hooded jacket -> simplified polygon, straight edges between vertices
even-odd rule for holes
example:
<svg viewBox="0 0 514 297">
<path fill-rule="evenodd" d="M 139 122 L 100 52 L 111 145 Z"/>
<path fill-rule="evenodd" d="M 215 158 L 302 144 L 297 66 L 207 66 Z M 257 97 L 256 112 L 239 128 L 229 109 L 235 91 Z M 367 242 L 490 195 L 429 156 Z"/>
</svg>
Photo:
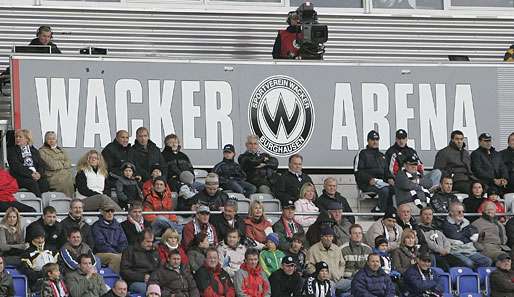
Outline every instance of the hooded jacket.
<svg viewBox="0 0 514 297">
<path fill-rule="evenodd" d="M 471 158 L 469 153 L 466 148 L 465 142 L 460 150 L 453 142 L 450 141 L 449 145 L 441 150 L 437 152 L 434 163 L 433 168 L 441 170 L 443 173 L 443 175 L 453 176 L 453 180 L 454 182 L 475 180 L 477 178 L 473 176 L 471 166 Z"/>
<path fill-rule="evenodd" d="M 133 245 L 128 247 L 122 254 L 120 266 L 120 274 L 123 279 L 129 284 L 136 282 L 144 282 L 146 274 L 150 275 L 154 271 L 160 266 L 160 259 L 157 251 L 153 248 L 150 250 L 144 250 L 140 243 L 137 243 Z"/>
<path fill-rule="evenodd" d="M 151 174 L 150 170 L 152 165 L 157 164 L 166 164 L 166 163 L 158 147 L 149 139 L 146 148 L 136 140 L 134 144 L 129 150 L 128 158 L 131 163 L 135 165 L 136 169 L 135 176 L 141 176 L 143 181 L 149 180 Z M 161 175 L 166 176 L 166 171 L 164 167 Z"/>
<path fill-rule="evenodd" d="M 256 268 L 249 268 L 246 263 L 242 263 L 240 270 L 235 273 L 234 279 L 236 291 L 236 296 L 241 297 L 271 297 L 271 291 L 270 284 L 266 275 L 258 264 Z"/>
<path fill-rule="evenodd" d="M 173 269 L 169 264 L 162 266 L 151 274 L 149 281 L 149 283 L 155 283 L 159 284 L 162 292 L 162 296 L 171 296 L 173 293 L 175 297 L 200 297 L 200 295 L 196 284 L 190 272 L 186 270 L 181 268 L 177 269 Z"/>
<path fill-rule="evenodd" d="M 221 268 L 219 264 L 214 268 L 208 267 L 207 265 L 203 265 L 201 268 L 196 271 L 195 278 L 201 297 L 235 297 L 235 289 L 231 279 L 227 272 Z"/>
<path fill-rule="evenodd" d="M 95 253 L 120 253 L 127 248 L 128 244 L 126 237 L 120 225 L 115 218 L 110 222 L 109 222 L 102 218 L 100 218 L 92 225 L 92 231 L 95 241 L 95 247 L 94 249 Z"/>
</svg>

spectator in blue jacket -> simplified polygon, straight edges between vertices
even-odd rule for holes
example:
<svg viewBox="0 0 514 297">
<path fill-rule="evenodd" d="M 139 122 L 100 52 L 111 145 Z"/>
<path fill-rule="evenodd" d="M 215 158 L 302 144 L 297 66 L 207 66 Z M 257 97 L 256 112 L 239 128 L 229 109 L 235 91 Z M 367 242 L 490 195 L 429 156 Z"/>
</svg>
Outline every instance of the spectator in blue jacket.
<svg viewBox="0 0 514 297">
<path fill-rule="evenodd" d="M 371 253 L 368 257 L 366 266 L 357 272 L 352 280 L 352 288 L 351 290 L 352 296 L 367 297 L 395 297 L 395 288 L 389 276 L 382 270 L 381 265 L 380 256 L 375 253 Z"/>
<path fill-rule="evenodd" d="M 121 253 L 128 247 L 128 242 L 124 232 L 121 226 L 114 217 L 114 213 L 115 211 L 113 206 L 107 204 L 103 206 L 101 213 L 102 217 L 92 225 L 92 231 L 95 242 L 95 248 L 94 248 L 96 256 L 100 259 L 102 263 L 108 265 L 111 269 L 119 274 L 121 258 Z"/>
<path fill-rule="evenodd" d="M 244 172 L 239 164 L 235 162 L 235 147 L 231 144 L 226 144 L 223 149 L 223 160 L 214 166 L 213 171 L 215 173 L 219 175 L 220 181 L 220 186 L 226 190 L 231 190 L 237 193 L 241 193 L 248 197 L 252 194 L 256 192 L 256 187 L 250 183 L 246 181 L 246 173 Z"/>
<path fill-rule="evenodd" d="M 419 252 L 416 261 L 417 263 L 413 265 L 403 274 L 404 288 L 403 296 L 415 297 L 434 296 L 442 296 L 443 290 L 440 284 L 438 275 L 431 269 L 432 259 L 428 248 L 423 246 Z"/>
</svg>

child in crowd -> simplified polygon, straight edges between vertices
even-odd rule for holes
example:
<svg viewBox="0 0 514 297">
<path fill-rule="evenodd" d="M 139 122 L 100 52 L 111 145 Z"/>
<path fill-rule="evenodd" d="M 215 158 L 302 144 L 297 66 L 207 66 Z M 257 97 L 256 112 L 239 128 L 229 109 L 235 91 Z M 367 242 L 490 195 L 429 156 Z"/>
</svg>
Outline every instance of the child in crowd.
<svg viewBox="0 0 514 297">
<path fill-rule="evenodd" d="M 143 197 L 145 197 L 152 192 L 153 184 L 153 180 L 154 182 L 155 178 L 163 176 L 162 175 L 162 170 L 160 164 L 153 164 L 150 169 L 150 179 L 144 182 L 143 187 Z M 169 188 L 168 184 L 166 182 L 166 187 Z"/>
<path fill-rule="evenodd" d="M 61 277 L 61 276 L 58 264 L 54 263 L 48 263 L 43 266 L 43 271 L 45 276 L 46 276 L 43 280 L 41 288 L 41 293 L 40 297 L 65 297 L 69 296 L 69 291 Z"/>
<path fill-rule="evenodd" d="M 390 277 L 394 280 L 399 278 L 400 274 L 400 273 L 394 270 L 393 269 L 391 256 L 388 251 L 389 247 L 387 239 L 383 236 L 381 235 L 375 238 L 375 248 L 373 248 L 373 252 L 379 255 L 380 257 L 381 264 L 382 268 L 386 274 L 390 275 Z"/>
<path fill-rule="evenodd" d="M 305 252 L 303 248 L 303 243 L 302 238 L 299 234 L 295 234 L 292 238 L 289 249 L 285 251 L 285 256 L 290 256 L 294 259 L 296 266 L 296 271 L 302 276 L 306 276 L 310 273 L 307 272 L 307 263 L 306 261 L 307 257 Z"/>
<path fill-rule="evenodd" d="M 139 185 L 140 179 L 134 176 L 136 170 L 134 165 L 129 162 L 125 162 L 120 167 L 122 175 L 118 177 L 115 184 L 119 207 L 125 209 L 136 200 L 143 201 L 143 194 Z"/>
<path fill-rule="evenodd" d="M 260 264 L 263 270 L 269 278 L 270 274 L 281 268 L 281 261 L 285 254 L 281 251 L 277 249 L 279 243 L 279 239 L 278 234 L 274 233 L 269 233 L 266 238 L 266 244 L 265 249 L 261 251 L 259 258 Z"/>
<path fill-rule="evenodd" d="M 479 213 L 482 213 L 484 209 L 487 202 L 492 202 L 496 207 L 496 214 L 505 213 L 505 206 L 503 202 L 499 200 L 500 198 L 500 193 L 496 187 L 490 187 L 487 191 L 487 198 L 483 201 L 478 210 Z M 504 216 L 500 216 L 502 217 L 498 217 L 498 221 L 502 224 L 506 222 L 506 217 Z"/>
<path fill-rule="evenodd" d="M 322 261 L 315 264 L 315 273 L 308 277 L 304 284 L 301 296 L 306 297 L 328 297 L 332 296 L 332 292 L 331 283 L 329 278 L 330 276 L 328 264 Z"/>
<path fill-rule="evenodd" d="M 235 147 L 231 144 L 226 144 L 223 149 L 223 160 L 214 166 L 212 172 L 218 174 L 220 182 L 221 187 L 226 190 L 230 190 L 237 193 L 241 193 L 248 197 L 252 194 L 256 192 L 256 187 L 252 184 L 246 181 L 246 173 L 244 172 L 239 164 L 235 162 Z"/>
<path fill-rule="evenodd" d="M 179 209 L 189 210 L 191 209 L 187 209 L 187 200 L 191 198 L 197 194 L 198 190 L 193 187 L 194 181 L 194 175 L 189 171 L 184 171 L 180 174 L 179 178 L 180 180 L 178 196 L 179 201 L 178 203 Z"/>
<path fill-rule="evenodd" d="M 244 245 L 240 243 L 240 237 L 239 233 L 237 229 L 232 229 L 228 231 L 225 239 L 217 248 L 222 268 L 228 273 L 231 278 L 234 278 L 235 272 L 239 270 L 241 265 L 244 262 L 246 250 L 247 249 Z"/>
</svg>

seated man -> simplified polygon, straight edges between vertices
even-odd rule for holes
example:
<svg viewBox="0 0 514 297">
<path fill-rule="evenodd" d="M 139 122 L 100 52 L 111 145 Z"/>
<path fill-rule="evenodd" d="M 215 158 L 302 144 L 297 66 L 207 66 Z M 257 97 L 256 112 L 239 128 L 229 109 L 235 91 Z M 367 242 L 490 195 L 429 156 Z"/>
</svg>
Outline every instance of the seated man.
<svg viewBox="0 0 514 297">
<path fill-rule="evenodd" d="M 341 195 L 337 190 L 337 181 L 334 177 L 329 177 L 324 180 L 324 186 L 323 193 L 314 201 L 315 205 L 320 209 L 318 210 L 327 212 L 329 205 L 333 202 L 339 202 L 342 206 L 342 211 L 348 213 L 353 212 L 346 198 Z M 352 224 L 355 223 L 355 216 L 345 216 Z"/>
<path fill-rule="evenodd" d="M 153 189 L 151 193 L 146 196 L 143 205 L 143 211 L 148 211 L 152 212 L 159 211 L 172 211 L 175 209 L 169 188 L 167 188 L 165 178 L 161 177 L 158 177 L 153 180 Z M 176 215 L 172 214 L 148 214 L 144 215 L 144 219 L 151 223 L 155 235 L 159 236 L 168 228 L 172 228 L 181 232 L 182 228 L 182 225 L 178 224 Z"/>
<path fill-rule="evenodd" d="M 138 241 L 123 251 L 121 259 L 120 274 L 123 279 L 128 282 L 130 291 L 143 295 L 146 295 L 146 288 L 151 274 L 159 268 L 160 264 L 160 258 L 153 244 L 154 239 L 154 235 L 150 229 L 145 229 L 138 239 Z"/>
<path fill-rule="evenodd" d="M 270 284 L 266 275 L 259 264 L 259 254 L 258 250 L 250 248 L 245 253 L 245 260 L 240 269 L 235 273 L 234 282 L 236 292 L 236 296 L 241 297 L 239 296 L 258 297 L 260 296 L 269 297 L 271 293 Z"/>
<path fill-rule="evenodd" d="M 438 274 L 432 270 L 432 257 L 429 251 L 423 246 L 419 251 L 417 256 L 416 263 L 409 268 L 403 275 L 404 285 L 404 296 L 442 296 L 443 288 L 441 287 Z"/>
<path fill-rule="evenodd" d="M 352 281 L 352 287 L 351 291 L 353 296 L 394 297 L 396 296 L 395 291 L 395 287 L 392 282 L 390 276 L 385 273 L 381 266 L 380 257 L 378 254 L 372 253 L 367 258 L 367 262 L 364 268 L 360 269 L 355 275 Z"/>
<path fill-rule="evenodd" d="M 205 185 L 204 189 L 185 201 L 185 211 L 196 210 L 197 205 L 204 205 L 208 206 L 211 210 L 215 211 L 220 210 L 229 198 L 227 194 L 219 187 L 219 176 L 215 173 L 209 173 L 205 180 Z"/>
<path fill-rule="evenodd" d="M 109 266 L 114 272 L 119 273 L 120 269 L 121 253 L 127 248 L 128 244 L 126 237 L 121 226 L 114 217 L 114 207 L 108 204 L 105 204 L 101 212 L 102 217 L 92 225 L 92 231 L 95 241 L 95 246 L 94 250 L 96 255 L 101 261 L 101 263 Z"/>
<path fill-rule="evenodd" d="M 355 158 L 354 163 L 355 177 L 359 189 L 365 192 L 376 192 L 378 195 L 378 204 L 372 211 L 376 212 L 385 211 L 393 207 L 392 201 L 392 197 L 394 193 L 394 179 L 386 163 L 384 154 L 379 151 L 379 140 L 380 138 L 378 132 L 371 130 L 367 136 L 367 145 L 365 149 L 361 150 Z"/>
<path fill-rule="evenodd" d="M 190 272 L 181 266 L 181 259 L 179 251 L 175 249 L 170 252 L 169 258 L 168 262 L 152 273 L 148 282 L 152 284 L 159 284 L 162 291 L 162 296 L 178 296 L 199 297 L 200 295 L 196 284 Z"/>
<path fill-rule="evenodd" d="M 239 164 L 235 162 L 235 147 L 231 144 L 226 144 L 223 149 L 223 160 L 219 163 L 214 166 L 213 172 L 219 175 L 220 181 L 221 186 L 226 190 L 230 190 L 236 193 L 241 193 L 248 197 L 252 194 L 256 192 L 256 187 L 252 184 L 246 181 L 246 173 L 244 172 Z"/>
<path fill-rule="evenodd" d="M 372 253 L 372 248 L 363 242 L 363 230 L 361 225 L 355 224 L 350 227 L 350 241 L 346 243 L 341 246 L 341 251 L 343 255 L 345 262 L 344 277 L 347 279 L 352 279 L 357 271 L 365 267 L 368 255 Z"/>
<path fill-rule="evenodd" d="M 391 211 L 386 211 L 383 217 L 377 221 L 373 223 L 366 233 L 366 241 L 369 245 L 374 246 L 375 238 L 381 235 L 388 239 L 388 243 L 389 251 L 398 248 L 401 242 L 401 237 L 403 230 L 397 223 L 396 220 L 397 216 L 395 212 L 390 210 Z"/>
<path fill-rule="evenodd" d="M 226 238 L 227 234 L 229 230 L 236 229 L 239 233 L 239 237 L 244 240 L 245 235 L 244 224 L 243 220 L 237 213 L 237 201 L 233 200 L 227 200 L 223 206 L 223 210 L 221 214 L 215 214 L 211 216 L 209 220 L 211 224 L 215 227 L 217 235 L 220 240 Z"/>
<path fill-rule="evenodd" d="M 105 294 L 101 296 L 103 297 L 130 297 L 130 295 L 128 292 L 128 287 L 127 283 L 123 280 L 122 279 L 118 279 L 114 284 L 114 285 L 111 290 L 110 290 Z"/>
<path fill-rule="evenodd" d="M 475 246 L 480 253 L 487 256 L 493 260 L 494 260 L 501 254 L 505 252 L 510 253 L 511 248 L 506 245 L 507 239 L 505 227 L 499 222 L 496 216 L 496 206 L 491 202 L 487 202 L 484 207 L 484 211 L 481 217 L 473 222 L 472 225 L 476 227 L 479 235 L 478 240 L 475 244 Z"/>
<path fill-rule="evenodd" d="M 136 201 L 131 204 L 128 213 L 127 219 L 120 224 L 123 229 L 125 234 L 129 245 L 131 245 L 137 242 L 137 237 L 141 235 L 144 230 L 151 227 L 151 223 L 144 219 L 142 214 L 143 208 L 142 202 Z"/>
<path fill-rule="evenodd" d="M 508 181 L 508 172 L 503 160 L 502 155 L 492 147 L 492 136 L 488 133 L 482 133 L 479 137 L 479 147 L 471 153 L 471 168 L 474 175 L 483 183 L 489 187 L 493 187 L 502 192 L 507 187 Z"/>
<path fill-rule="evenodd" d="M 282 259 L 281 263 L 281 267 L 278 271 L 273 272 L 269 278 L 271 289 L 271 297 L 294 297 L 301 296 L 301 293 L 303 281 L 299 274 L 296 271 L 296 265 L 294 260 L 292 256 L 287 256 Z"/>
<path fill-rule="evenodd" d="M 44 276 L 42 269 L 45 264 L 50 263 L 57 263 L 58 252 L 48 249 L 45 242 L 45 230 L 38 225 L 30 230 L 31 233 L 26 234 L 31 238 L 30 246 L 24 252 L 21 258 L 21 263 L 20 272 L 27 276 L 30 288 L 33 291 L 39 291 L 37 280 Z"/>
<path fill-rule="evenodd" d="M 51 46 L 51 53 L 54 54 L 61 54 L 61 52 L 58 48 L 56 44 L 52 42 L 53 34 L 53 33 L 50 26 L 49 26 L 44 25 L 39 27 L 37 31 L 36 38 L 32 39 L 29 45 L 44 45 Z"/>
<path fill-rule="evenodd" d="M 284 251 L 288 249 L 294 235 L 305 237 L 305 232 L 302 226 L 294 220 L 295 212 L 295 206 L 293 201 L 288 200 L 286 204 L 282 205 L 282 213 L 281 217 L 273 226 L 273 230 L 279 237 L 279 244 L 278 249 Z"/>
<path fill-rule="evenodd" d="M 131 145 L 129 142 L 129 135 L 128 131 L 124 130 L 118 130 L 116 133 L 115 139 L 104 148 L 101 153 L 108 169 L 109 177 L 109 186 L 110 188 L 114 187 L 115 178 L 111 178 L 111 174 L 121 177 L 122 173 L 120 169 L 122 164 L 130 160 L 128 156 Z"/>
<path fill-rule="evenodd" d="M 404 230 L 408 228 L 414 230 L 417 225 L 416 219 L 412 216 L 412 211 L 410 206 L 406 204 L 402 204 L 398 206 L 396 222 Z"/>
<path fill-rule="evenodd" d="M 214 246 L 218 244 L 218 239 L 215 227 L 209 223 L 210 213 L 210 209 L 206 206 L 199 206 L 196 212 L 196 216 L 189 222 L 184 226 L 182 237 L 182 247 L 189 247 L 190 243 L 198 233 L 204 232 L 207 236 L 210 245 Z"/>
<path fill-rule="evenodd" d="M 511 258 L 507 253 L 502 253 L 497 256 L 495 264 L 497 269 L 490 274 L 489 279 L 490 279 L 491 297 L 495 297 L 512 296 L 514 293 L 514 272 L 512 269 L 512 265 Z"/>
<path fill-rule="evenodd" d="M 453 187 L 453 179 L 449 176 L 443 176 L 441 182 L 441 186 L 440 190 L 434 193 L 430 202 L 430 205 L 434 211 L 434 213 L 448 213 L 450 204 L 454 202 L 459 201 L 457 197 L 452 193 Z M 440 226 L 444 221 L 444 217 L 435 217 L 435 225 Z"/>
<path fill-rule="evenodd" d="M 507 184 L 507 192 L 510 193 L 514 192 L 514 132 L 509 135 L 508 140 L 508 146 L 504 150 L 500 151 L 505 167 L 506 167 L 508 176 L 507 175 L 507 180 L 512 181 Z M 507 210 L 512 209 L 510 203 L 508 206 L 506 201 Z"/>
<path fill-rule="evenodd" d="M 295 154 L 289 157 L 288 171 L 283 173 L 279 178 L 277 178 L 276 184 L 274 189 L 275 197 L 280 200 L 283 205 L 289 200 L 293 200 L 293 202 L 299 199 L 300 190 L 304 183 L 313 183 L 311 177 L 302 171 L 303 167 L 303 158 L 300 154 Z"/>
<path fill-rule="evenodd" d="M 194 276 L 198 287 L 199 292 L 201 292 L 201 296 L 218 296 L 235 297 L 235 289 L 229 274 L 221 267 L 218 252 L 215 248 L 212 247 L 207 249 L 204 265 L 197 270 Z"/>
<path fill-rule="evenodd" d="M 490 267 L 492 263 L 491 259 L 477 252 L 474 243 L 478 241 L 479 236 L 477 228 L 471 224 L 464 216 L 464 205 L 460 202 L 457 201 L 450 204 L 450 210 L 448 216 L 442 226 L 442 231 L 448 239 L 450 243 L 450 254 L 458 258 L 461 263 L 465 266 L 474 269 L 478 267 Z"/>
<path fill-rule="evenodd" d="M 69 234 L 70 230 L 75 228 L 79 228 L 81 235 L 82 241 L 86 243 L 90 248 L 94 248 L 94 241 L 91 230 L 91 226 L 84 220 L 83 213 L 83 201 L 75 197 L 70 203 L 70 208 L 68 216 L 61 221 L 60 224 L 63 230 L 63 235 L 65 236 Z"/>
<path fill-rule="evenodd" d="M 82 240 L 80 229 L 74 228 L 69 230 L 68 237 L 67 235 L 68 240 L 62 247 L 59 254 L 59 263 L 62 271 L 64 275 L 70 272 L 78 269 L 79 265 L 78 259 L 80 255 L 84 254 L 91 255 L 93 262 L 92 264 L 98 268 L 101 267 L 94 257 L 92 249 L 84 242 Z"/>
<path fill-rule="evenodd" d="M 247 151 L 238 157 L 238 161 L 241 167 L 246 174 L 248 182 L 252 183 L 257 189 L 259 193 L 271 194 L 272 180 L 275 177 L 278 166 L 278 160 L 274 157 L 266 153 L 258 152 L 258 144 L 259 138 L 255 135 L 248 135 L 246 142 Z"/>
<path fill-rule="evenodd" d="M 53 206 L 48 206 L 43 209 L 43 216 L 38 220 L 33 222 L 27 227 L 26 234 L 29 235 L 34 228 L 42 228 L 45 232 L 45 243 L 47 248 L 55 252 L 58 252 L 61 246 L 65 242 L 63 231 L 61 225 L 57 220 L 56 210 Z M 31 242 L 33 238 L 26 236 L 26 242 Z"/>
<path fill-rule="evenodd" d="M 136 173 L 133 175 L 141 177 L 141 181 L 145 181 L 149 179 L 151 174 L 150 169 L 152 165 L 157 164 L 166 164 L 165 160 L 156 144 L 150 140 L 149 135 L 149 130 L 145 127 L 139 127 L 136 131 L 136 139 L 133 145 L 129 148 L 128 155 L 128 161 L 135 165 L 136 169 Z M 166 172 L 163 172 L 163 175 L 166 175 Z"/>
<path fill-rule="evenodd" d="M 70 292 L 70 297 L 96 297 L 101 296 L 106 293 L 108 290 L 102 276 L 98 274 L 95 268 L 92 263 L 94 258 L 86 254 L 84 254 L 79 257 L 79 269 L 70 273 L 65 276 L 65 282 Z"/>
<path fill-rule="evenodd" d="M 334 241 L 336 245 L 340 246 L 349 241 L 350 235 L 349 229 L 352 224 L 347 218 L 343 216 L 342 211 L 343 207 L 341 203 L 337 202 L 333 202 L 328 205 L 328 215 L 326 212 L 322 212 L 318 217 L 314 224 L 310 226 L 306 234 L 307 242 L 309 245 L 313 245 L 319 241 L 321 236 L 321 229 L 326 225 L 330 226 L 334 231 L 335 236 Z"/>
<path fill-rule="evenodd" d="M 414 207 L 418 208 L 416 213 L 421 209 L 429 205 L 431 196 L 430 189 L 432 185 L 431 181 L 424 179 L 422 175 L 418 172 L 417 168 L 419 164 L 419 159 L 415 154 L 410 156 L 406 156 L 403 162 L 403 168 L 399 170 L 395 180 L 395 188 L 396 200 L 399 205 L 407 204 L 411 206 L 412 210 L 416 210 Z"/>
</svg>

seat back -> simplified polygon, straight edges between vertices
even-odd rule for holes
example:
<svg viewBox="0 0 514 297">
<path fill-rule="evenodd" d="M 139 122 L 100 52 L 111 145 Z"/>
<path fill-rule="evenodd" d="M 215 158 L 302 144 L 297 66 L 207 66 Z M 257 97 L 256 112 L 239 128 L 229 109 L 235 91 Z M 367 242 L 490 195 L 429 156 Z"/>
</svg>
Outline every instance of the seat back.
<svg viewBox="0 0 514 297">
<path fill-rule="evenodd" d="M 28 281 L 26 276 L 21 274 L 11 274 L 12 278 L 13 278 L 13 282 L 15 293 L 15 297 L 23 297 L 28 296 Z"/>
<path fill-rule="evenodd" d="M 112 288 L 117 280 L 121 277 L 109 268 L 105 267 L 105 268 L 100 269 L 99 273 L 103 277 L 105 284 Z"/>
<path fill-rule="evenodd" d="M 459 294 L 459 297 L 481 297 L 483 296 L 479 293 L 463 293 Z"/>
<path fill-rule="evenodd" d="M 65 213 L 69 212 L 70 207 L 70 203 L 72 199 L 68 197 L 62 196 L 64 197 L 54 197 L 49 200 L 49 204 L 48 205 L 52 206 L 56 209 L 57 213 Z"/>
<path fill-rule="evenodd" d="M 265 212 L 280 212 L 281 210 L 281 205 L 279 200 L 263 200 L 265 201 L 261 201 Z"/>
<path fill-rule="evenodd" d="M 248 199 L 244 200 L 237 200 L 238 212 L 238 213 L 247 214 L 249 212 L 250 206 L 250 200 Z"/>
<path fill-rule="evenodd" d="M 207 177 L 208 173 L 207 171 L 198 169 L 195 169 L 194 172 L 195 177 L 195 181 L 200 183 L 205 184 L 205 178 Z"/>
<path fill-rule="evenodd" d="M 457 291 L 459 294 L 468 293 L 480 293 L 480 286 L 479 275 L 476 273 L 466 273 L 459 275 L 457 278 Z"/>
<path fill-rule="evenodd" d="M 275 201 L 278 199 L 276 199 L 270 194 L 260 193 L 256 193 L 249 196 L 250 200 L 270 201 Z"/>
<path fill-rule="evenodd" d="M 443 288 L 443 292 L 446 293 L 451 294 L 451 287 L 452 289 L 451 283 L 451 279 L 450 274 L 445 272 L 441 269 L 437 267 L 432 267 L 432 270 L 437 274 L 439 278 L 439 282 L 442 288 Z"/>
<path fill-rule="evenodd" d="M 46 193 L 42 193 L 41 197 L 42 199 L 43 207 L 49 206 L 51 204 L 49 204 L 53 199 L 66 197 L 66 195 L 64 193 L 60 192 L 44 192 Z"/>
<path fill-rule="evenodd" d="M 489 278 L 491 273 L 497 269 L 494 267 L 479 267 L 477 268 L 477 272 L 479 275 L 481 288 L 488 297 L 490 293 L 490 280 Z"/>
<path fill-rule="evenodd" d="M 250 200 L 243 195 L 244 194 L 239 193 L 229 192 L 225 192 L 228 196 L 231 199 L 239 201 L 240 200 Z"/>
<path fill-rule="evenodd" d="M 36 195 L 30 192 L 16 192 L 15 195 L 16 200 L 35 209 L 37 213 L 38 212 L 42 212 L 43 207 L 42 206 L 42 201 L 40 198 L 36 197 Z"/>
<path fill-rule="evenodd" d="M 452 284 L 456 284 L 457 280 L 457 277 L 460 275 L 474 273 L 473 270 L 467 267 L 451 267 L 449 271 L 451 278 Z"/>
</svg>

